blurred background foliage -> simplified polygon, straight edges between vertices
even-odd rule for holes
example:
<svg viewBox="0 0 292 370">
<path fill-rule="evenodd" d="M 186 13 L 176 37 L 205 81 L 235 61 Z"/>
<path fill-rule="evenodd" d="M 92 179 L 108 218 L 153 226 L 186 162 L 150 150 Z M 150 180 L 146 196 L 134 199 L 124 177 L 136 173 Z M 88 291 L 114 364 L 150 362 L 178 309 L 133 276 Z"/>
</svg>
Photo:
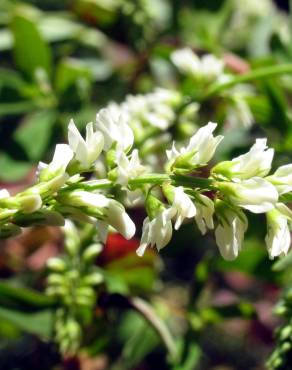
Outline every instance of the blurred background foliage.
<svg viewBox="0 0 292 370">
<path fill-rule="evenodd" d="M 0 368 L 5 370 L 64 369 L 100 370 L 105 369 L 165 369 L 182 370 L 205 369 L 263 369 L 267 358 L 275 345 L 273 331 L 280 321 L 273 313 L 273 308 L 282 292 L 292 283 L 291 255 L 275 265 L 269 260 L 264 246 L 265 224 L 261 217 L 250 217 L 250 229 L 241 256 L 232 263 L 221 260 L 211 235 L 202 238 L 191 225 L 186 225 L 159 256 L 150 252 L 141 260 L 135 256 L 138 240 L 128 242 L 118 235 L 111 235 L 97 262 L 106 282 L 98 288 L 98 298 L 90 314 L 95 319 L 87 326 L 87 312 L 80 313 L 86 329 L 80 353 L 76 356 L 62 358 L 52 340 L 58 301 L 44 294 L 47 272 L 44 266 L 47 258 L 63 252 L 63 237 L 57 229 L 46 227 L 31 229 L 18 238 L 0 244 Z M 95 118 L 96 111 L 111 101 L 122 102 L 127 94 L 147 93 L 157 86 L 177 89 L 187 96 L 193 96 L 195 87 L 190 79 L 178 75 L 170 60 L 171 51 L 188 45 L 198 53 L 213 53 L 222 57 L 229 68 L 237 75 L 254 68 L 292 62 L 292 32 L 288 1 L 184 0 L 29 0 L 25 1 L 1 0 L 0 6 L 0 185 L 15 192 L 33 182 L 36 164 L 50 156 L 55 144 L 66 140 L 67 126 L 72 116 L 80 129 Z M 256 81 L 252 85 L 257 93 L 246 98 L 253 117 L 253 125 L 249 127 L 231 127 L 226 120 L 228 97 L 220 96 L 203 102 L 195 126 L 203 125 L 208 119 L 217 121 L 226 137 L 223 149 L 216 154 L 219 159 L 229 158 L 249 147 L 256 137 L 266 137 L 277 152 L 275 166 L 291 162 L 292 138 L 292 76 L 286 76 Z M 135 220 L 142 220 L 144 213 L 140 209 L 131 211 Z M 144 298 L 152 307 L 140 307 L 137 296 Z M 291 363 L 281 369 L 291 369 Z"/>
</svg>

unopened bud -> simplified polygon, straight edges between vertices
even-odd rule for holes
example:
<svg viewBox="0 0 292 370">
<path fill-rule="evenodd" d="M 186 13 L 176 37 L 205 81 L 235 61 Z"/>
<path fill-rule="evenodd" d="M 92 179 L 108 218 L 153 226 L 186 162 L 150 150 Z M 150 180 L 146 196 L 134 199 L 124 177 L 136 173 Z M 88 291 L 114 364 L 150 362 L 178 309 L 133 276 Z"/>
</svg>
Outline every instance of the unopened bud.
<svg viewBox="0 0 292 370">
<path fill-rule="evenodd" d="M 57 257 L 53 257 L 49 259 L 47 263 L 47 267 L 52 270 L 58 272 L 62 272 L 66 270 L 66 265 L 63 259 Z"/>
<path fill-rule="evenodd" d="M 102 283 L 104 279 L 103 280 L 103 276 L 100 272 L 96 272 L 85 276 L 83 279 L 84 284 L 95 285 Z"/>
<path fill-rule="evenodd" d="M 93 244 L 86 248 L 82 256 L 82 257 L 85 262 L 89 262 L 92 261 L 99 255 L 103 248 L 102 244 L 98 243 L 94 244 Z"/>
</svg>

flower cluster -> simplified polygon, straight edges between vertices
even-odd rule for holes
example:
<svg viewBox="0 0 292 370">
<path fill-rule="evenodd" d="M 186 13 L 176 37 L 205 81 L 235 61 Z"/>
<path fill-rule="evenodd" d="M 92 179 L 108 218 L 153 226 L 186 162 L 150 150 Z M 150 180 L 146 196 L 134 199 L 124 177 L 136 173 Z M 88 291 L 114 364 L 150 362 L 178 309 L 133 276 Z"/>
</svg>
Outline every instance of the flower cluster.
<svg viewBox="0 0 292 370">
<path fill-rule="evenodd" d="M 266 147 L 266 139 L 258 139 L 248 152 L 229 161 L 222 162 L 214 166 L 208 179 L 211 183 L 206 185 L 214 192 L 212 200 L 205 195 L 199 180 L 185 175 L 194 174 L 209 162 L 222 138 L 221 136 L 214 137 L 213 134 L 216 124 L 210 123 L 200 129 L 190 140 L 187 146 L 176 149 L 174 143 L 171 150 L 167 152 L 168 162 L 168 170 L 174 174 L 184 174 L 182 181 L 189 181 L 189 185 L 168 188 L 163 186 L 164 194 L 169 202 L 169 207 L 163 207 L 160 203 L 157 207 L 156 217 L 144 220 L 142 239 L 138 254 L 142 254 L 147 245 L 156 245 L 158 250 L 167 244 L 172 234 L 171 220 L 175 220 L 175 229 L 179 228 L 184 218 L 194 218 L 203 234 L 207 228 L 214 229 L 213 214 L 215 219 L 215 236 L 217 244 L 222 255 L 225 259 L 232 260 L 238 256 L 248 225 L 248 220 L 245 214 L 245 210 L 258 214 L 265 213 L 267 220 L 267 229 L 266 244 L 271 258 L 287 253 L 290 245 L 290 238 L 289 225 L 292 220 L 292 213 L 286 205 L 279 200 L 279 196 L 291 191 L 291 165 L 282 166 L 272 175 L 268 176 L 271 167 L 274 151 Z"/>
<path fill-rule="evenodd" d="M 12 197 L 4 188 L 0 193 L 0 235 L 3 239 L 21 231 L 21 227 L 44 224 L 63 225 L 67 218 L 96 225 L 100 240 L 104 243 L 110 226 L 128 239 L 132 238 L 136 232 L 135 224 L 126 211 L 125 206 L 144 203 L 147 215 L 143 223 L 141 241 L 137 254 L 141 256 L 147 247 L 155 247 L 159 250 L 166 246 L 172 237 L 173 229 L 178 230 L 186 219 L 194 220 L 203 235 L 210 229 L 214 229 L 216 242 L 223 257 L 230 260 L 238 256 L 248 225 L 246 210 L 256 214 L 265 213 L 267 221 L 267 231 L 266 242 L 268 251 L 271 258 L 287 253 L 290 245 L 290 234 L 289 229 L 292 219 L 292 213 L 285 203 L 285 194 L 292 191 L 292 164 L 284 165 L 270 175 L 274 151 L 268 148 L 266 139 L 258 139 L 248 152 L 228 161 L 220 162 L 211 168 L 210 162 L 223 139 L 222 135 L 213 135 L 218 124 L 211 122 L 196 131 L 187 142 L 172 143 L 171 147 L 165 152 L 164 171 L 160 173 L 153 173 L 155 166 L 148 163 L 140 155 L 142 150 L 137 143 L 133 120 L 142 123 L 146 113 L 157 115 L 161 114 L 155 108 L 155 98 L 165 103 L 169 109 L 174 99 L 174 94 L 163 90 L 159 90 L 144 97 L 127 97 L 128 103 L 103 109 L 96 115 L 96 122 L 87 124 L 84 139 L 71 119 L 68 129 L 68 144 L 57 144 L 52 161 L 48 164 L 40 163 L 38 167 L 38 181 L 34 186 Z M 140 111 L 136 106 L 146 104 L 148 108 Z M 84 174 L 91 173 L 91 180 L 86 180 Z M 98 164 L 103 164 L 102 176 Z M 131 99 L 136 103 L 130 104 Z"/>
</svg>

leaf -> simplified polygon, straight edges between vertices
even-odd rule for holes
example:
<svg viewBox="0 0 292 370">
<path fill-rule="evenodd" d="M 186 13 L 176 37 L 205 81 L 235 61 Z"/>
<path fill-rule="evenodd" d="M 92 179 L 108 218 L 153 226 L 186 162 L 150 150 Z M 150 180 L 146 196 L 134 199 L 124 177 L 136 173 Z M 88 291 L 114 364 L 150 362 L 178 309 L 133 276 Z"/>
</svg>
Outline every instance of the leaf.
<svg viewBox="0 0 292 370">
<path fill-rule="evenodd" d="M 124 315 L 122 324 L 119 331 L 122 338 L 126 342 L 122 354 L 123 358 L 127 364 L 127 368 L 133 368 L 139 364 L 139 362 L 159 344 L 159 337 L 151 326 L 140 315 L 134 312 L 130 312 Z"/>
<path fill-rule="evenodd" d="M 90 15 L 93 20 L 99 24 L 107 25 L 112 24 L 115 20 L 117 16 L 117 11 L 120 4 L 120 0 L 78 0 L 74 2 L 74 8 L 75 12 L 84 17 Z"/>
<path fill-rule="evenodd" d="M 53 310 L 45 310 L 33 313 L 26 313 L 5 308 L 0 307 L 0 319 L 5 320 L 13 324 L 17 327 L 23 331 L 40 336 L 41 337 L 48 339 L 51 337 L 53 324 Z"/>
<path fill-rule="evenodd" d="M 78 83 L 81 79 L 90 80 L 92 76 L 90 70 L 83 64 L 77 59 L 68 58 L 63 60 L 59 63 L 57 68 L 55 84 L 56 88 L 59 92 L 63 92 L 73 85 Z"/>
<path fill-rule="evenodd" d="M 55 304 L 55 300 L 48 296 L 39 292 L 26 288 L 22 286 L 14 286 L 10 283 L 5 281 L 0 281 L 0 304 L 10 308 L 10 302 L 13 307 L 20 306 L 24 309 L 24 308 L 28 309 L 35 309 L 51 307 Z"/>
<path fill-rule="evenodd" d="M 21 70 L 31 77 L 33 77 L 37 68 L 41 68 L 45 70 L 48 75 L 51 73 L 51 52 L 49 47 L 46 43 L 37 27 L 34 17 L 32 17 L 30 13 L 25 7 L 19 6 L 16 10 L 11 22 L 11 28 L 14 40 L 14 56 L 15 62 Z"/>
<path fill-rule="evenodd" d="M 16 161 L 6 154 L 2 152 L 2 154 L 0 151 L 0 168 L 1 170 L 0 175 L 0 179 L 6 181 L 17 181 L 24 178 L 24 177 L 28 172 L 31 168 L 31 163 L 26 162 L 22 161 Z"/>
<path fill-rule="evenodd" d="M 21 102 L 5 103 L 0 103 L 0 116 L 9 115 L 17 115 L 22 114 L 33 111 L 35 108 L 35 103 L 31 101 L 19 101 Z"/>
<path fill-rule="evenodd" d="M 108 274 L 109 272 L 113 279 L 114 277 L 131 289 L 136 291 L 140 291 L 144 292 L 152 290 L 155 282 L 156 275 L 154 266 L 154 261 L 155 255 L 150 253 L 144 255 L 143 261 L 138 257 L 134 254 L 129 254 L 122 258 L 115 260 L 108 264 L 106 268 Z"/>
<path fill-rule="evenodd" d="M 291 250 L 286 256 L 282 257 L 278 260 L 275 263 L 272 268 L 274 272 L 275 271 L 281 271 L 289 269 L 291 269 L 292 265 L 292 255 Z"/>
<path fill-rule="evenodd" d="M 200 347 L 195 341 L 190 338 L 188 338 L 188 340 L 183 341 L 178 339 L 177 344 L 181 359 L 179 364 L 175 365 L 172 369 L 173 370 L 195 370 L 199 364 L 202 354 Z"/>
<path fill-rule="evenodd" d="M 18 128 L 14 134 L 14 138 L 17 143 L 20 144 L 26 153 L 29 159 L 36 161 L 40 160 L 43 156 L 47 149 L 49 144 L 53 125 L 56 119 L 56 112 L 52 111 L 40 111 L 26 117 L 22 125 Z"/>
</svg>

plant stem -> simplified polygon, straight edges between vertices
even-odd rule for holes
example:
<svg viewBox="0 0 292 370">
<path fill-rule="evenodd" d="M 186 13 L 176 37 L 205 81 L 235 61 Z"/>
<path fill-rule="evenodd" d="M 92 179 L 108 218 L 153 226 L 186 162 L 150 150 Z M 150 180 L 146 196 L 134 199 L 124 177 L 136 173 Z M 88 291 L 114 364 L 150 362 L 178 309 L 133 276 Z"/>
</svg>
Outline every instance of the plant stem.
<svg viewBox="0 0 292 370">
<path fill-rule="evenodd" d="M 176 175 L 158 174 L 154 174 L 150 174 L 138 177 L 129 181 L 129 186 L 135 187 L 146 184 L 160 185 L 168 181 L 172 183 L 177 186 L 181 185 L 182 186 L 196 187 L 203 188 L 208 188 L 213 184 L 213 180 L 204 178 L 182 175 Z"/>
<path fill-rule="evenodd" d="M 226 82 L 220 84 L 216 83 L 208 89 L 206 93 L 201 100 L 205 100 L 219 93 L 224 90 L 240 83 L 242 83 L 260 79 L 267 78 L 279 75 L 292 73 L 292 64 L 280 64 L 282 65 L 270 66 L 256 69 L 244 74 L 235 77 Z"/>
</svg>

